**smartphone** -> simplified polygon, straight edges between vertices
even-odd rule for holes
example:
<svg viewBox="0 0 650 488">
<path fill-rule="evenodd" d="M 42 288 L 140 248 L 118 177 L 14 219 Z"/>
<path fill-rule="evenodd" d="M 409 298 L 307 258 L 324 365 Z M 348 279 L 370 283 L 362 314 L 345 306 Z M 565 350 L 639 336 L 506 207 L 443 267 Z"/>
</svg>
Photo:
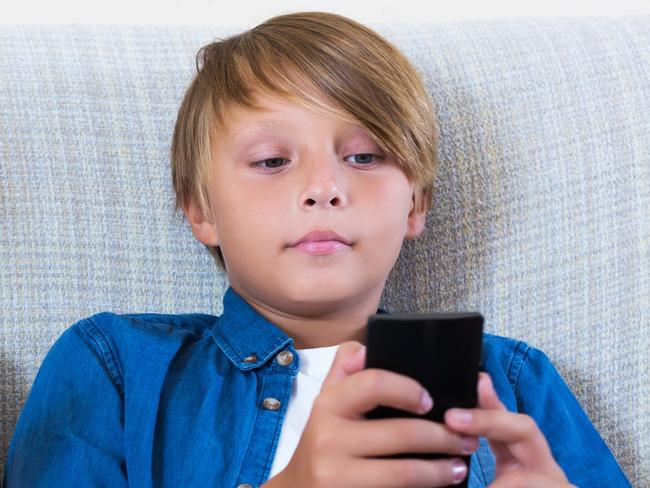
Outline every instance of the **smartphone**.
<svg viewBox="0 0 650 488">
<path fill-rule="evenodd" d="M 376 419 L 398 417 L 425 418 L 444 424 L 444 412 L 451 407 L 473 408 L 477 406 L 477 385 L 480 366 L 484 318 L 479 312 L 452 312 L 448 313 L 377 314 L 369 317 L 366 330 L 366 355 L 365 368 L 381 368 L 414 378 L 428 390 L 434 401 L 433 409 L 421 415 L 381 405 L 365 414 L 366 419 Z M 459 456 L 439 453 L 399 453 L 384 458 L 406 458 L 439 459 Z M 470 456 L 460 456 L 465 461 L 469 472 Z M 453 486 L 466 486 L 468 475 L 462 484 Z"/>
</svg>

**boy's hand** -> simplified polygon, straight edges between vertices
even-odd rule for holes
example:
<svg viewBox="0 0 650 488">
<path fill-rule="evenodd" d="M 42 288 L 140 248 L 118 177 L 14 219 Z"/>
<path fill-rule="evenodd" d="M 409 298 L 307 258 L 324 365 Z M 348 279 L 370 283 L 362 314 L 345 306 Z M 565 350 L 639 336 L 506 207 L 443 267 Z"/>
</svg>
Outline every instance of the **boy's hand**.
<svg viewBox="0 0 650 488">
<path fill-rule="evenodd" d="M 373 457 L 400 453 L 433 452 L 467 456 L 478 447 L 478 437 L 459 434 L 443 424 L 420 418 L 366 419 L 363 414 L 381 405 L 421 414 L 431 409 L 421 407 L 424 389 L 415 379 L 383 369 L 364 369 L 365 347 L 356 342 L 345 342 L 340 345 L 331 368 L 313 405 L 311 413 L 293 457 L 283 471 L 263 485 L 264 488 L 297 487 L 396 488 L 400 487 L 427 488 L 456 484 L 466 477 L 466 468 L 462 460 L 446 459 L 437 460 L 407 459 L 369 459 Z"/>
<path fill-rule="evenodd" d="M 575 487 L 569 483 L 563 471 L 555 461 L 545 438 L 533 419 L 528 415 L 509 412 L 499 399 L 494 389 L 488 373 L 480 372 L 478 388 L 479 409 L 450 409 L 445 412 L 445 423 L 454 430 L 465 434 L 486 437 L 495 456 L 496 464 L 495 481 L 489 486 L 492 488 L 512 488 L 525 486 L 529 488 Z M 465 422 L 461 421 L 463 414 L 469 414 Z M 459 418 L 453 414 L 461 414 Z"/>
</svg>

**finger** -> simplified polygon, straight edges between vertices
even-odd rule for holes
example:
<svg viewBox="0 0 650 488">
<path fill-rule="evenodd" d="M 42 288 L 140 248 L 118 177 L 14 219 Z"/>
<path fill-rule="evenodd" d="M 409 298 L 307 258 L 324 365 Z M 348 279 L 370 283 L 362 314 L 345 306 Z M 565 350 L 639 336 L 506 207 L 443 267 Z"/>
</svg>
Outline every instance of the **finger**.
<svg viewBox="0 0 650 488">
<path fill-rule="evenodd" d="M 445 411 L 445 422 L 454 429 L 464 433 L 481 436 L 491 439 L 510 443 L 529 442 L 543 437 L 534 420 L 529 415 L 493 409 L 467 409 L 453 408 Z"/>
<path fill-rule="evenodd" d="M 490 488 L 519 488 L 523 487 L 530 488 L 578 488 L 564 480 L 560 480 L 539 474 L 522 470 L 514 470 L 505 473 L 497 478 L 490 486 Z"/>
<path fill-rule="evenodd" d="M 354 341 L 347 341 L 340 344 L 328 373 L 322 384 L 321 389 L 338 383 L 342 379 L 354 373 L 363 369 L 365 361 L 365 346 L 358 342 Z"/>
<path fill-rule="evenodd" d="M 353 421 L 346 426 L 347 438 L 355 440 L 354 444 L 350 444 L 347 448 L 353 456 L 362 457 L 384 456 L 401 453 L 439 453 L 455 455 L 469 455 L 477 449 L 479 444 L 478 438 L 457 433 L 443 424 L 424 419 L 410 418 L 393 418 L 365 421 Z"/>
<path fill-rule="evenodd" d="M 458 432 L 476 436 L 484 436 L 491 442 L 500 441 L 508 444 L 509 451 L 515 459 L 525 467 L 539 471 L 548 467 L 550 463 L 554 463 L 548 444 L 544 436 L 533 419 L 528 415 L 499 410 L 471 409 L 449 409 L 445 414 L 445 423 Z"/>
<path fill-rule="evenodd" d="M 328 389 L 323 388 L 315 401 L 320 409 L 322 405 L 333 414 L 347 418 L 358 419 L 365 413 L 381 405 L 403 410 L 417 414 L 423 414 L 430 410 L 433 403 L 432 399 L 427 406 L 424 401 L 430 397 L 421 384 L 411 377 L 383 369 L 369 368 L 348 377 L 345 381 L 341 381 Z"/>
<path fill-rule="evenodd" d="M 491 409 L 507 411 L 506 407 L 500 400 L 495 390 L 490 375 L 482 371 L 479 375 L 478 391 L 479 407 L 486 409 Z M 492 439 L 488 439 L 490 447 L 496 459 L 502 462 L 508 462 L 512 457 L 507 443 L 498 441 Z"/>
<path fill-rule="evenodd" d="M 494 409 L 507 410 L 504 404 L 500 400 L 494 388 L 489 374 L 483 372 L 479 373 L 478 389 L 479 407 L 486 409 Z"/>
<path fill-rule="evenodd" d="M 332 482 L 323 486 L 352 486 L 366 488 L 390 488 L 399 487 L 420 488 L 443 487 L 457 484 L 467 477 L 467 466 L 462 459 L 423 460 L 419 459 L 367 459 L 355 461 L 355 469 L 344 479 L 350 483 L 341 483 L 340 471 L 333 475 Z"/>
</svg>

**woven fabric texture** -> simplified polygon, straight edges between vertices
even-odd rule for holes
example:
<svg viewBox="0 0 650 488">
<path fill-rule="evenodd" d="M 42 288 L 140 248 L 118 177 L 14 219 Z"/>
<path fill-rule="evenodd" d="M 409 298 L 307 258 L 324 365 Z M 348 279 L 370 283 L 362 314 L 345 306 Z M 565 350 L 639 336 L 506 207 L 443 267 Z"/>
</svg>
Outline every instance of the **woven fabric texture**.
<svg viewBox="0 0 650 488">
<path fill-rule="evenodd" d="M 441 131 L 440 160 L 434 207 L 429 213 L 426 233 L 415 241 L 407 241 L 388 282 L 381 305 L 394 311 L 479 310 L 486 318 L 486 331 L 522 339 L 545 351 L 568 382 L 635 486 L 650 486 L 650 380 L 650 64 L 650 16 L 632 17 L 533 19 L 427 24 L 371 25 L 402 49 L 422 74 L 438 112 Z M 203 44 L 237 31 L 229 27 L 99 26 L 0 26 L 0 455 L 3 460 L 17 417 L 43 356 L 62 331 L 77 319 L 105 309 L 116 312 L 219 313 L 227 281 L 181 217 L 174 213 L 169 164 L 171 135 L 181 97 L 194 72 L 194 55 Z"/>
</svg>

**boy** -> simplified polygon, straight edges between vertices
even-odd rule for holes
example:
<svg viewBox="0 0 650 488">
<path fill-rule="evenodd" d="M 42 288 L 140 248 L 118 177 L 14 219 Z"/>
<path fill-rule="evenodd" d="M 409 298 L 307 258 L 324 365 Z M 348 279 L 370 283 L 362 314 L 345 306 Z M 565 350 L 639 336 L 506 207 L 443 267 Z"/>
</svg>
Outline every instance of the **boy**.
<svg viewBox="0 0 650 488">
<path fill-rule="evenodd" d="M 417 381 L 387 371 L 364 369 L 364 323 L 377 309 L 384 286 L 404 240 L 421 234 L 432 196 L 438 135 L 433 109 L 416 71 L 401 53 L 370 29 L 335 14 L 302 13 L 276 17 L 245 33 L 206 46 L 200 51 L 198 72 L 180 107 L 172 148 L 172 173 L 178 208 L 182 208 L 197 239 L 206 245 L 230 279 L 222 315 L 98 314 L 78 322 L 64 333 L 45 358 L 17 425 L 7 462 L 5 486 L 266 487 L 430 487 L 457 484 L 469 476 L 469 487 L 630 486 L 613 457 L 545 355 L 520 342 L 485 334 L 478 409 L 447 411 L 444 425 L 418 418 L 365 421 L 363 414 L 380 404 L 423 414 L 433 404 Z M 470 472 L 461 460 L 377 459 L 385 455 L 406 452 L 474 453 Z"/>
</svg>

